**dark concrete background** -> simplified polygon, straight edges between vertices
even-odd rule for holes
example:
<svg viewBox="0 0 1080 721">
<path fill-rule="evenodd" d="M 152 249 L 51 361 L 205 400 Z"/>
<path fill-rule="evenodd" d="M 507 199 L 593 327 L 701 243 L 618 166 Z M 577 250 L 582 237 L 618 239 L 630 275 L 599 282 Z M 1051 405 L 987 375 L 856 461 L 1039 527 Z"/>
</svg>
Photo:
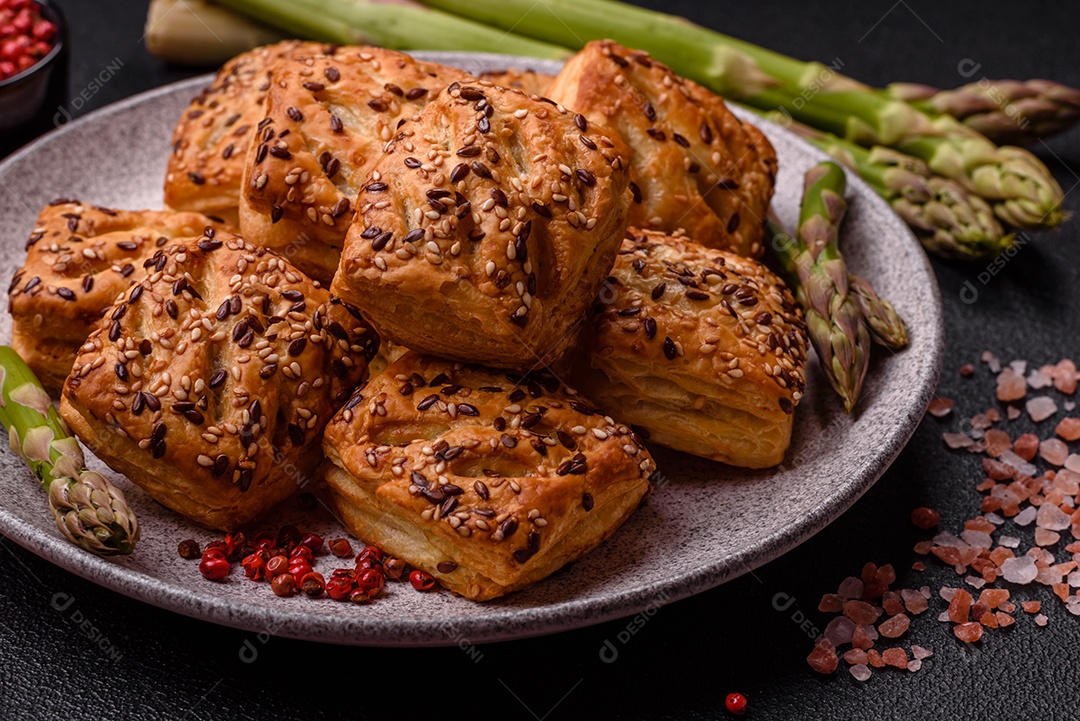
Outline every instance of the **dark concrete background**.
<svg viewBox="0 0 1080 721">
<path fill-rule="evenodd" d="M 725 717 L 723 697 L 734 689 L 749 695 L 753 718 L 1075 718 L 1080 626 L 1044 588 L 1023 589 L 1018 597 L 1042 599 L 1051 623 L 1040 630 L 1025 616 L 1009 631 L 989 633 L 977 647 L 963 646 L 935 618 L 941 602 L 914 622 L 904 644 L 918 643 L 936 651 L 919 673 L 882 671 L 863 686 L 842 672 L 827 679 L 810 672 L 804 661 L 812 642 L 791 615 L 798 609 L 820 628 L 829 618 L 816 611 L 817 600 L 869 560 L 898 567 L 898 588 L 959 583 L 953 571 L 933 564 L 925 574 L 910 571 L 913 544 L 926 536 L 907 521 L 911 508 L 928 504 L 943 512 L 942 527 L 956 532 L 979 508 L 977 463 L 943 448 L 939 433 L 958 424 L 927 419 L 889 473 L 841 519 L 799 549 L 737 581 L 658 611 L 620 649 L 615 663 L 601 662 L 599 649 L 627 627 L 626 620 L 541 639 L 482 646 L 472 657 L 455 648 L 429 650 L 341 648 L 257 637 L 161 611 L 82 581 L 0 538 L 0 718 L 169 719 L 372 718 L 699 719 Z M 969 58 L 989 77 L 1051 77 L 1080 87 L 1080 65 L 1074 37 L 1080 14 L 1067 3 L 876 1 L 861 3 L 667 1 L 646 3 L 800 58 L 843 59 L 845 72 L 872 84 L 904 79 L 951 86 L 964 82 L 957 65 Z M 955 398 L 961 416 L 989 406 L 994 381 L 980 364 L 976 379 L 960 380 L 956 368 L 990 349 L 1003 359 L 1025 358 L 1038 365 L 1076 354 L 1080 225 L 1075 221 L 1057 232 L 1039 234 L 984 284 L 978 279 L 985 268 L 934 261 L 946 307 L 948 350 L 940 393 Z M 59 0 L 72 22 L 72 89 L 76 94 L 117 57 L 124 65 L 75 115 L 196 72 L 164 66 L 141 47 L 144 0 Z M 1037 147 L 1067 190 L 1080 183 L 1080 129 Z M 76 609 L 106 640 L 95 642 L 77 627 L 71 611 L 57 612 L 49 603 L 57 591 L 72 595 Z M 962 303 L 959 292 L 969 280 L 980 290 L 976 303 Z M 794 607 L 778 613 L 771 602 L 778 592 L 795 598 Z M 258 650 L 254 664 L 240 660 L 246 641 Z M 1065 205 L 1076 212 L 1078 194 L 1070 193 Z"/>
</svg>

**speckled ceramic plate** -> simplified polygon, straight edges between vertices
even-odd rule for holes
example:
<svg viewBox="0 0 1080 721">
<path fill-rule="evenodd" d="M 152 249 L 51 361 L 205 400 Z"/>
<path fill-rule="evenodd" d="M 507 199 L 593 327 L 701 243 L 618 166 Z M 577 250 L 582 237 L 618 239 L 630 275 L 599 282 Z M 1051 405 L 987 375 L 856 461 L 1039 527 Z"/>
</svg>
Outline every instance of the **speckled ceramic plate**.
<svg viewBox="0 0 1080 721">
<path fill-rule="evenodd" d="M 717 586 L 791 549 L 835 519 L 875 482 L 907 442 L 930 400 L 941 365 L 943 332 L 939 293 L 930 266 L 911 232 L 865 184 L 852 178 L 845 251 L 851 266 L 891 299 L 910 326 L 912 346 L 900 354 L 879 353 L 856 415 L 846 415 L 816 366 L 809 371 L 809 393 L 798 408 L 793 444 L 783 467 L 750 473 L 659 448 L 655 455 L 664 478 L 648 501 L 615 536 L 582 560 L 545 581 L 498 601 L 478 604 L 443 593 L 418 594 L 406 585 L 393 584 L 377 603 L 364 607 L 324 600 L 280 599 L 235 571 L 225 583 L 204 582 L 194 564 L 176 556 L 176 543 L 189 536 L 207 542 L 212 535 L 192 526 L 113 473 L 142 519 L 143 536 L 135 555 L 104 561 L 62 541 L 46 509 L 45 496 L 15 455 L 0 451 L 0 532 L 69 571 L 134 598 L 201 619 L 256 631 L 326 642 L 381 645 L 432 645 L 500 640 L 545 634 L 625 616 Z M 38 140 L 0 165 L 0 264 L 4 286 L 24 258 L 23 246 L 40 208 L 55 197 L 72 197 L 107 206 L 135 209 L 158 208 L 172 127 L 190 98 L 209 81 L 204 77 L 167 86 L 97 111 Z M 774 209 L 789 226 L 796 215 L 802 172 L 824 156 L 778 126 L 761 123 L 781 158 Z M 429 54 L 425 57 L 477 71 L 512 66 L 555 72 L 551 63 L 496 56 Z M 336 536 L 343 532 L 329 516 L 308 516 L 291 501 L 267 525 L 289 520 Z M 0 341 L 10 340 L 10 317 L 0 317 Z"/>
</svg>

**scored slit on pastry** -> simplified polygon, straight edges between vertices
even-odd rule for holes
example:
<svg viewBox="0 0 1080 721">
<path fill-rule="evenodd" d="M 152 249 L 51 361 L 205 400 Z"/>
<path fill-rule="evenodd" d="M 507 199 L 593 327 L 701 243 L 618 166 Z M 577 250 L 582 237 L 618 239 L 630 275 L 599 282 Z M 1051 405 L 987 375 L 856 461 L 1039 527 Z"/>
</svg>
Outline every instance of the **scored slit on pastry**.
<svg viewBox="0 0 1080 721">
<path fill-rule="evenodd" d="M 144 276 L 143 261 L 176 239 L 198 237 L 207 226 L 222 230 L 224 225 L 201 214 L 192 212 L 114 210 L 61 198 L 42 210 L 26 244 L 26 263 L 14 273 L 9 289 L 9 311 L 12 317 L 12 345 L 50 392 L 58 393 L 73 364 L 77 351 L 117 296 Z"/>
<path fill-rule="evenodd" d="M 412 349 L 463 361 L 522 369 L 554 363 L 573 340 L 573 332 L 609 270 L 625 228 L 629 195 L 625 145 L 601 128 L 545 100 L 480 81 L 451 84 L 413 118 L 404 122 L 364 183 L 357 200 L 358 209 L 332 287 L 335 294 L 359 306 L 381 335 Z"/>
<path fill-rule="evenodd" d="M 241 232 L 259 244 L 275 248 L 312 277 L 328 283 L 337 267 L 342 243 L 351 222 L 357 193 L 402 120 L 412 117 L 451 82 L 468 76 L 463 72 L 435 64 L 417 61 L 405 54 L 373 47 L 347 47 L 337 49 L 334 54 L 279 63 L 272 71 L 265 112 L 247 156 L 240 207 Z"/>
<path fill-rule="evenodd" d="M 703 246 L 687 238 L 631 228 L 628 233 L 584 336 L 588 340 L 576 370 L 577 383 L 604 409 L 648 432 L 653 443 L 739 466 L 758 468 L 779 465 L 789 444 L 795 409 L 805 390 L 804 372 L 808 349 L 805 321 L 789 290 L 775 275 L 757 261 Z"/>
<path fill-rule="evenodd" d="M 321 432 L 326 423 L 367 373 L 367 362 L 377 351 L 378 339 L 357 310 L 331 298 L 326 290 L 276 255 L 228 233 L 209 231 L 203 237 L 162 249 L 146 261 L 148 276 L 123 294 L 81 348 L 64 387 L 60 412 L 82 441 L 111 467 L 123 473 L 158 501 L 202 526 L 230 530 L 252 519 L 309 483 L 321 458 Z"/>
<path fill-rule="evenodd" d="M 242 176 L 248 147 L 266 111 L 266 97 L 270 87 L 270 70 L 283 60 L 333 53 L 334 48 L 323 43 L 288 40 L 244 53 L 227 62 L 218 72 L 213 82 L 195 98 L 184 112 L 174 130 L 164 189 L 166 204 L 173 209 L 196 211 L 221 217 L 233 224 L 237 223 Z"/>
<path fill-rule="evenodd" d="M 773 147 L 757 127 L 739 120 L 726 106 L 722 98 L 694 82 L 681 77 L 640 50 L 631 50 L 611 41 L 593 41 L 570 59 L 546 91 L 549 97 L 616 132 L 631 148 L 631 168 L 635 201 L 630 208 L 630 226 L 668 232 L 681 229 L 702 244 L 754 257 L 762 255 L 763 225 L 774 188 L 777 160 Z"/>
<path fill-rule="evenodd" d="M 328 461 L 324 469 L 334 506 L 354 534 L 438 578 L 449 589 L 472 600 L 488 600 L 536 582 L 598 545 L 627 519 L 648 491 L 655 464 L 638 437 L 626 426 L 600 413 L 590 402 L 563 387 L 553 376 L 540 373 L 524 376 L 408 352 L 354 394 L 328 426 L 323 442 Z"/>
</svg>

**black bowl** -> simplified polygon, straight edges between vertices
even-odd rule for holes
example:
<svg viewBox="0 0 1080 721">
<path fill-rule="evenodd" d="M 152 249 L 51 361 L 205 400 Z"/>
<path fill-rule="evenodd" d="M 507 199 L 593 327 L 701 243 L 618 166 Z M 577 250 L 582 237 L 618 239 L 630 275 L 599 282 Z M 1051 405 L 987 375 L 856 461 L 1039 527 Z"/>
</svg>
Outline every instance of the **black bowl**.
<svg viewBox="0 0 1080 721">
<path fill-rule="evenodd" d="M 48 54 L 32 66 L 17 74 L 0 82 L 0 153 L 10 151 L 36 131 L 40 133 L 51 126 L 53 116 L 61 109 L 66 101 L 68 76 L 68 29 L 65 19 L 57 6 L 48 0 L 35 0 L 41 7 L 41 15 L 56 25 L 57 35 L 54 46 Z"/>
</svg>

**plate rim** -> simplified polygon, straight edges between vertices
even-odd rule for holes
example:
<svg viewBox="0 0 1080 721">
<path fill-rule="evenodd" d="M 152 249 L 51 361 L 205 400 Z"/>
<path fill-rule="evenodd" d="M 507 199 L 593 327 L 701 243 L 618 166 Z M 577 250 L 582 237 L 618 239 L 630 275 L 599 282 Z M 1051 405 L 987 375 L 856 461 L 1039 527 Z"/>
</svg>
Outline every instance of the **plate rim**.
<svg viewBox="0 0 1080 721">
<path fill-rule="evenodd" d="M 527 638 L 567 631 L 633 615 L 646 609 L 666 605 L 726 583 L 769 562 L 800 545 L 848 510 L 889 468 L 915 432 L 937 386 L 944 360 L 945 327 L 940 290 L 931 263 L 911 231 L 857 175 L 850 173 L 848 189 L 897 218 L 895 224 L 920 251 L 914 255 L 931 285 L 929 296 L 930 325 L 917 331 L 928 336 L 928 357 L 922 359 L 924 381 L 910 407 L 918 417 L 905 417 L 881 443 L 891 451 L 875 456 L 869 465 L 850 479 L 843 493 L 830 496 L 807 513 L 799 523 L 754 540 L 723 560 L 640 586 L 607 594 L 600 598 L 572 599 L 540 607 L 492 607 L 493 613 L 453 620 L 411 617 L 373 620 L 360 615 L 347 618 L 258 605 L 218 597 L 193 587 L 179 586 L 82 551 L 56 535 L 43 532 L 0 505 L 0 533 L 36 555 L 87 580 L 133 599 L 193 618 L 248 631 L 334 644 L 411 647 L 456 645 L 463 638 L 474 644 Z M 189 90 L 193 96 L 214 78 L 213 72 L 153 88 L 97 109 L 48 132 L 0 162 L 0 186 L 12 168 L 58 137 L 161 96 Z M 414 56 L 451 65 L 478 59 L 503 61 L 508 66 L 556 71 L 561 63 L 494 53 L 415 52 Z M 823 161 L 829 157 L 784 128 L 731 105 L 731 112 L 802 146 Z M 528 628 L 505 622 L 524 613 L 533 615 Z"/>
</svg>

